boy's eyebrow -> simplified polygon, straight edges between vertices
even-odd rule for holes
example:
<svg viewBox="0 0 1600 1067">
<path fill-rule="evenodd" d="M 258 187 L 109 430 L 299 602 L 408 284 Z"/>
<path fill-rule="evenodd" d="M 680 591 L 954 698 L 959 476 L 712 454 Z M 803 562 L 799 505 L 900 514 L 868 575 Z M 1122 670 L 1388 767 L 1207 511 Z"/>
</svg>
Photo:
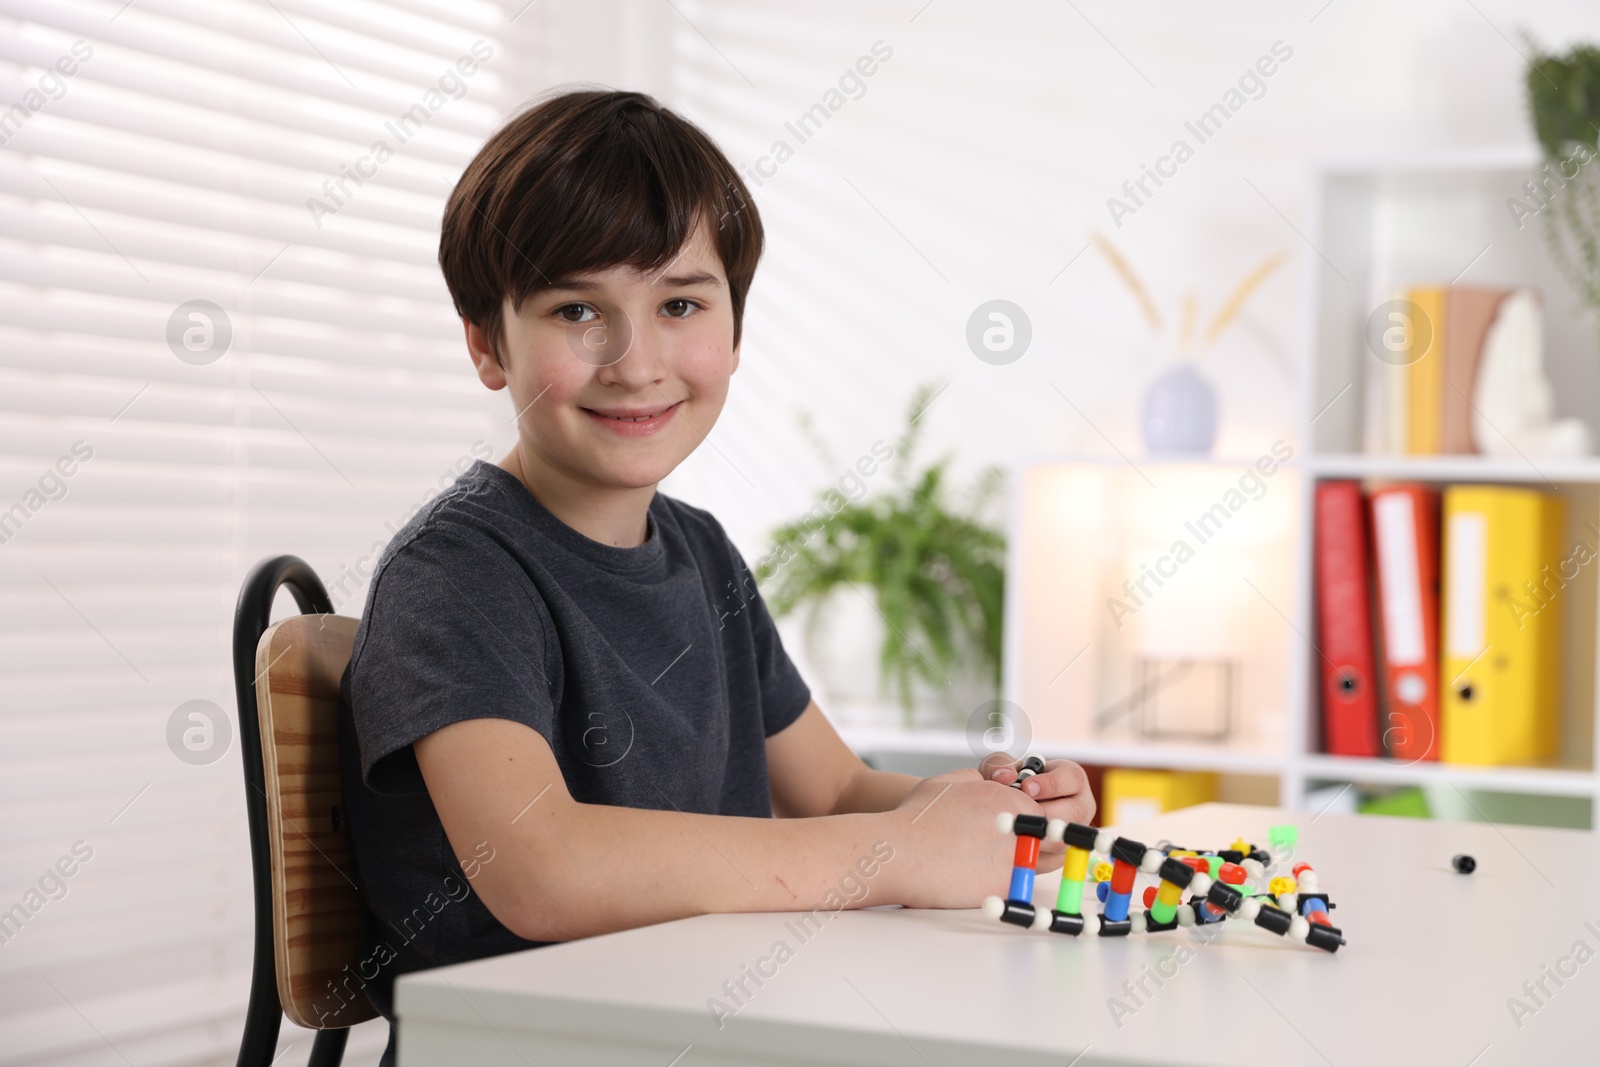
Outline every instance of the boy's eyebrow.
<svg viewBox="0 0 1600 1067">
<path fill-rule="evenodd" d="M 703 271 L 693 273 L 669 276 L 659 279 L 656 284 L 669 287 L 683 287 L 706 284 L 721 286 L 721 280 L 713 274 Z"/>
<path fill-rule="evenodd" d="M 667 276 L 655 280 L 654 285 L 674 288 L 708 284 L 720 287 L 722 283 L 720 278 L 708 272 L 698 271 L 690 273 Z M 598 282 L 579 276 L 553 278 L 550 284 L 541 288 L 548 290 L 588 292 L 601 288 Z"/>
</svg>

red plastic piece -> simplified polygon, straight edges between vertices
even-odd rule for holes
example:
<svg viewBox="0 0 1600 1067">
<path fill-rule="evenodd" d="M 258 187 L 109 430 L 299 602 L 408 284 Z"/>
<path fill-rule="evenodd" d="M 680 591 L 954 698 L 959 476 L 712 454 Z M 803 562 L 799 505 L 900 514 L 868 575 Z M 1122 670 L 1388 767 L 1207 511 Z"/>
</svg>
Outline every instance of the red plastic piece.
<svg viewBox="0 0 1600 1067">
<path fill-rule="evenodd" d="M 1232 885 L 1237 885 L 1245 883 L 1248 877 L 1248 872 L 1240 865 L 1229 863 L 1223 863 L 1219 869 L 1218 876 L 1222 882 Z"/>
<path fill-rule="evenodd" d="M 1032 869 L 1036 868 L 1040 847 L 1041 839 L 1028 835 L 1017 835 L 1014 866 Z"/>
<path fill-rule="evenodd" d="M 1310 864 L 1302 862 L 1296 865 L 1292 869 L 1293 876 L 1297 879 L 1307 870 L 1313 870 Z"/>
<path fill-rule="evenodd" d="M 1113 860 L 1113 873 L 1111 881 L 1111 892 L 1122 894 L 1131 894 L 1138 872 L 1137 868 L 1118 860 Z"/>
<path fill-rule="evenodd" d="M 1153 907 L 1157 891 L 1157 887 L 1151 886 L 1145 889 L 1143 896 L 1144 907 L 1149 908 Z"/>
</svg>

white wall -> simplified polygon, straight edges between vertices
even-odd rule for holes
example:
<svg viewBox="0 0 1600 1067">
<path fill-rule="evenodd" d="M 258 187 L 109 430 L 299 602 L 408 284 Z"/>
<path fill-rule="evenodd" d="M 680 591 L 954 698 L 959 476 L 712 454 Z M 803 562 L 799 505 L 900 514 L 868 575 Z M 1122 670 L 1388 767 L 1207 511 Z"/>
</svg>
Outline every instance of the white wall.
<svg viewBox="0 0 1600 1067">
<path fill-rule="evenodd" d="M 958 449 L 962 471 L 1031 454 L 1142 452 L 1136 419 L 1143 388 L 1171 355 L 1182 293 L 1196 291 L 1203 323 L 1249 269 L 1280 248 L 1292 255 L 1201 363 L 1221 391 L 1220 455 L 1256 456 L 1278 437 L 1294 442 L 1305 272 L 1317 253 L 1302 238 L 1312 160 L 1532 142 L 1522 87 L 1522 28 L 1553 50 L 1600 37 L 1600 6 L 1575 1 L 1390 4 L 1376 0 L 1226 5 L 1017 2 L 791 2 L 756 5 L 710 0 L 568 2 L 553 16 L 566 34 L 555 52 L 563 77 L 650 90 L 705 127 L 737 164 L 753 164 L 799 115 L 880 39 L 894 55 L 755 195 L 769 242 L 749 300 L 743 358 L 725 414 L 703 448 L 663 488 L 715 511 L 752 562 L 764 553 L 769 529 L 794 515 L 876 439 L 893 437 L 914 383 L 932 378 L 952 383 L 927 416 L 929 444 Z M 979 303 L 999 296 L 1021 305 L 1033 321 L 1034 344 L 1019 362 L 998 368 L 976 360 L 963 340 L 967 317 Z M 1206 144 L 1184 129 L 1280 40 L 1293 54 Z M 1198 149 L 1137 213 L 1114 224 L 1105 201 L 1182 136 Z M 1097 251 L 1081 252 L 1091 228 L 1110 236 L 1148 284 L 1168 323 L 1157 338 Z M 795 429 L 799 409 L 813 410 L 838 462 L 825 466 Z"/>
</svg>

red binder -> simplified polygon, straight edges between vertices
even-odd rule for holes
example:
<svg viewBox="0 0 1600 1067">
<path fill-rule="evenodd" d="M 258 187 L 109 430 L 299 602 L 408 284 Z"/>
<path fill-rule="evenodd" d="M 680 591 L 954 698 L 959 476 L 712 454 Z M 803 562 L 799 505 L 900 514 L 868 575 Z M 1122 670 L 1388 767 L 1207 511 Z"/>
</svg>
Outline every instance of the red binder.
<svg viewBox="0 0 1600 1067">
<path fill-rule="evenodd" d="M 1314 524 L 1315 547 L 1314 572 L 1322 685 L 1322 716 L 1324 752 L 1342 756 L 1371 757 L 1379 755 L 1374 652 L 1367 546 L 1366 511 L 1359 484 L 1354 481 L 1322 481 L 1316 486 Z"/>
<path fill-rule="evenodd" d="M 1406 485 L 1377 490 L 1370 496 L 1381 633 L 1383 692 L 1387 706 L 1381 738 L 1390 756 L 1412 762 L 1439 759 L 1439 568 L 1438 495 L 1422 486 Z"/>
</svg>

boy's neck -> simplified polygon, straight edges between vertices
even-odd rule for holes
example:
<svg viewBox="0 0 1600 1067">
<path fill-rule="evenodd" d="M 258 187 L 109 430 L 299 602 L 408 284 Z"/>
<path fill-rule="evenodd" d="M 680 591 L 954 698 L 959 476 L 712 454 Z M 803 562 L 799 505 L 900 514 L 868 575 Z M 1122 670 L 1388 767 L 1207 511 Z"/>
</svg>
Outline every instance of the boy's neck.
<svg viewBox="0 0 1600 1067">
<path fill-rule="evenodd" d="M 521 441 L 496 464 L 517 478 L 543 507 L 561 522 L 592 540 L 615 547 L 632 548 L 644 544 L 648 533 L 648 509 L 656 490 L 654 485 L 638 488 L 601 489 L 581 483 L 539 459 Z"/>
</svg>

